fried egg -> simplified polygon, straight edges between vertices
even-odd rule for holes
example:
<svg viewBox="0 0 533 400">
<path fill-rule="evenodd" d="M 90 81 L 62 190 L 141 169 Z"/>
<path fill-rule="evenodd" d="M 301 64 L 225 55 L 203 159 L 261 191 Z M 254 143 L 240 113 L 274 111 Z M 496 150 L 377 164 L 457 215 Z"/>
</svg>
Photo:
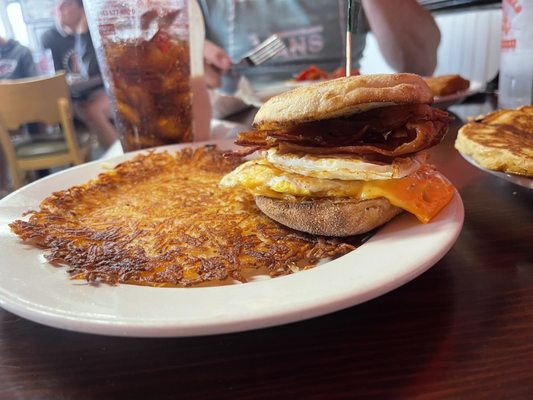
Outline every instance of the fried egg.
<svg viewBox="0 0 533 400">
<path fill-rule="evenodd" d="M 365 158 L 353 155 L 319 155 L 291 153 L 280 154 L 276 148 L 270 148 L 265 152 L 264 157 L 273 165 L 282 170 L 305 176 L 323 179 L 334 179 L 351 181 L 354 180 L 361 180 L 365 181 L 374 180 L 399 179 L 409 175 L 416 171 L 425 160 L 425 155 L 420 155 L 408 157 L 399 157 L 394 159 L 392 163 L 386 163 L 366 160 Z"/>
<path fill-rule="evenodd" d="M 245 187 L 254 195 L 263 195 L 276 198 L 283 198 L 300 196 L 349 196 L 358 197 L 362 187 L 362 181 L 346 181 L 335 179 L 321 179 L 285 171 L 273 165 L 267 160 L 263 158 L 246 162 L 224 177 L 221 181 L 222 186 L 230 187 L 241 185 Z"/>
<path fill-rule="evenodd" d="M 419 220 L 425 223 L 429 222 L 452 198 L 454 191 L 453 186 L 435 170 L 426 164 L 410 175 L 399 179 L 354 180 L 324 179 L 298 174 L 280 169 L 264 158 L 247 161 L 222 178 L 220 184 L 227 187 L 242 186 L 255 196 L 263 196 L 288 200 L 294 200 L 304 197 L 348 197 L 363 200 L 383 197 L 389 200 L 392 204 L 416 215 Z"/>
</svg>

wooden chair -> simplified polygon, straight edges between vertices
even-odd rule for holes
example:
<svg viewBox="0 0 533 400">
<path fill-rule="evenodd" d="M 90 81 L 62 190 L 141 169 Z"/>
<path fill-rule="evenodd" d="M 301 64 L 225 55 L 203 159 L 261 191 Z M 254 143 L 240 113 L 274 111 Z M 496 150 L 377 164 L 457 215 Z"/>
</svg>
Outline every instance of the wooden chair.
<svg viewBox="0 0 533 400">
<path fill-rule="evenodd" d="M 34 78 L 0 81 L 0 143 L 11 174 L 15 189 L 23 185 L 25 171 L 44 169 L 55 167 L 82 163 L 87 159 L 90 149 L 90 140 L 79 145 L 74 129 L 72 115 L 69 90 L 64 73 L 60 72 L 50 77 L 38 77 Z M 62 135 L 54 139 L 32 141 L 18 145 L 14 145 L 9 131 L 14 131 L 20 129 L 21 125 L 29 122 L 39 122 L 50 125 L 59 125 Z"/>
</svg>

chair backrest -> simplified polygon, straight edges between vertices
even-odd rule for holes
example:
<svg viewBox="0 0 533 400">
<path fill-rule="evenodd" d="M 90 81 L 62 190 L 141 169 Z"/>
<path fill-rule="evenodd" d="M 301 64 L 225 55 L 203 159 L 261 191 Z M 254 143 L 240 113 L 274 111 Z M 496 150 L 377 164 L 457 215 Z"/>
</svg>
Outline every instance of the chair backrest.
<svg viewBox="0 0 533 400">
<path fill-rule="evenodd" d="M 40 77 L 0 81 L 0 114 L 4 127 L 9 130 L 15 130 L 19 128 L 21 124 L 31 122 L 40 122 L 51 125 L 61 123 L 60 107 L 58 105 L 60 101 L 65 101 L 70 102 L 70 95 L 64 72 L 60 72 L 50 77 Z"/>
<path fill-rule="evenodd" d="M 23 171 L 39 169 L 68 164 L 80 164 L 86 157 L 90 150 L 88 142 L 81 148 L 79 147 L 73 125 L 69 90 L 64 73 L 60 72 L 54 76 L 6 81 L 0 81 L 0 147 L 10 168 L 15 189 L 23 184 Z M 33 155 L 29 157 L 18 156 L 8 131 L 17 130 L 23 123 L 38 122 L 51 125 L 58 124 L 61 128 L 66 145 L 66 151 L 62 152 L 53 151 L 45 154 Z"/>
</svg>

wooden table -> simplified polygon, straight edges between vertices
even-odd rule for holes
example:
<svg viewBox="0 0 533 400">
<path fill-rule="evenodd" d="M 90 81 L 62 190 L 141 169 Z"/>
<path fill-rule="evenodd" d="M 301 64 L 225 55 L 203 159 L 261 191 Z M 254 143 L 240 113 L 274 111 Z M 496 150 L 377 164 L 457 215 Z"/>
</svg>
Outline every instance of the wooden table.
<svg viewBox="0 0 533 400">
<path fill-rule="evenodd" d="M 457 119 L 445 141 L 433 151 L 433 161 L 457 185 L 464 203 L 466 215 L 462 233 L 451 251 L 431 269 L 404 286 L 376 299 L 330 315 L 288 325 L 254 331 L 205 337 L 162 339 L 121 338 L 75 333 L 42 326 L 0 309 L 0 399 L 90 399 L 101 398 L 238 399 L 283 398 L 294 399 L 371 398 L 390 399 L 531 399 L 533 395 L 533 192 L 480 171 L 468 164 L 453 148 L 454 137 L 463 120 Z M 491 102 L 455 106 L 452 110 L 462 117 L 490 110 Z"/>
</svg>

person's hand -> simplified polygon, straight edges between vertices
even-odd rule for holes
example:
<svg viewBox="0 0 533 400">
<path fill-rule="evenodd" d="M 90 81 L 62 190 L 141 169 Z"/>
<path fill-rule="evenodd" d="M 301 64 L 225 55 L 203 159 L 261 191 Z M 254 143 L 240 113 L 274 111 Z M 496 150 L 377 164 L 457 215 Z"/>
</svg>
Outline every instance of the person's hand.
<svg viewBox="0 0 533 400">
<path fill-rule="evenodd" d="M 204 46 L 203 57 L 204 55 L 204 71 L 206 84 L 210 88 L 216 88 L 221 86 L 221 76 L 228 71 L 231 66 L 232 62 L 231 60 L 224 50 L 206 39 Z"/>
</svg>

